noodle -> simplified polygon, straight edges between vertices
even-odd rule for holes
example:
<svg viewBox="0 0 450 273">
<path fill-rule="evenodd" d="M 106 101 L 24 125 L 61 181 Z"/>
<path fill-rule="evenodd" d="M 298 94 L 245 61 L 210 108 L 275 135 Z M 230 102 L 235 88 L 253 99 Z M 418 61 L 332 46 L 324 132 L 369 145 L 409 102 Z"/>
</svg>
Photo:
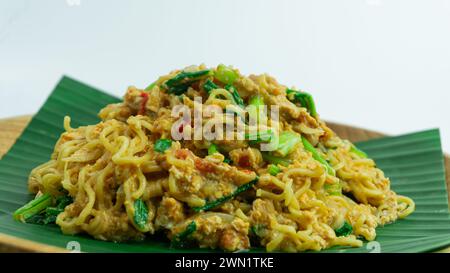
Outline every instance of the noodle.
<svg viewBox="0 0 450 273">
<path fill-rule="evenodd" d="M 309 97 L 300 92 L 293 92 L 268 75 L 244 77 L 237 70 L 221 66 L 208 70 L 203 66 L 193 66 L 181 71 L 175 71 L 158 79 L 148 91 L 130 87 L 121 103 L 106 106 L 99 114 L 102 120 L 99 124 L 71 128 L 69 116 L 64 119 L 65 132 L 61 136 L 49 161 L 30 171 L 29 190 L 39 196 L 46 192 L 53 197 L 70 196 L 73 201 L 56 217 L 56 223 L 65 234 L 87 233 L 100 240 L 120 241 L 139 240 L 158 231 L 164 231 L 172 242 L 191 225 L 195 224 L 195 229 L 186 239 L 200 247 L 217 248 L 232 251 L 251 248 L 250 239 L 270 251 L 284 251 L 293 252 L 324 249 L 334 246 L 360 247 L 363 243 L 358 237 L 373 241 L 376 236 L 376 228 L 408 216 L 416 209 L 413 200 L 390 191 L 390 181 L 371 159 L 367 158 L 348 141 L 340 139 L 318 116 L 307 100 Z M 216 139 L 183 139 L 175 142 L 171 136 L 174 124 L 179 125 L 175 131 L 194 137 L 195 127 L 191 120 L 177 123 L 178 117 L 171 116 L 172 108 L 183 105 L 188 107 L 188 113 L 193 113 L 195 107 L 210 105 L 217 106 L 224 111 L 203 118 L 199 124 L 216 131 Z M 282 145 L 283 137 L 291 137 L 287 147 L 270 152 L 263 151 L 260 140 L 248 140 L 236 130 L 226 134 L 218 128 L 232 126 L 240 120 L 244 128 L 258 132 L 269 131 L 277 136 Z M 280 108 L 279 120 L 272 119 L 267 113 L 260 116 L 256 125 L 247 125 L 246 120 L 251 113 L 245 110 L 245 105 L 259 101 Z M 235 77 L 231 86 L 223 76 L 224 72 Z M 262 116 L 266 124 L 260 124 Z M 200 95 L 201 102 L 194 100 Z"/>
</svg>

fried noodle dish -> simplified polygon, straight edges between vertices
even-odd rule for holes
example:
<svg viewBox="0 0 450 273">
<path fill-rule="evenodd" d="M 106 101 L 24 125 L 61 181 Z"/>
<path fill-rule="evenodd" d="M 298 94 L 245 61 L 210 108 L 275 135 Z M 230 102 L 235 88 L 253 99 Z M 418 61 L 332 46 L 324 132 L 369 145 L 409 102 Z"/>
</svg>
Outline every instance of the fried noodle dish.
<svg viewBox="0 0 450 273">
<path fill-rule="evenodd" d="M 412 199 L 397 194 L 390 189 L 390 181 L 369 157 L 348 140 L 341 139 L 320 119 L 311 95 L 298 89 L 286 87 L 267 74 L 244 76 L 237 69 L 223 65 L 210 69 L 202 65 L 174 71 L 160 78 L 145 89 L 129 87 L 121 103 L 108 105 L 99 112 L 100 123 L 72 129 L 69 116 L 64 119 L 65 132 L 60 136 L 50 160 L 30 171 L 28 189 L 37 197 L 14 213 L 15 220 L 35 224 L 57 224 L 64 234 L 88 234 L 96 239 L 116 242 L 139 241 L 155 234 L 164 234 L 170 241 L 173 248 L 196 247 L 239 251 L 262 246 L 268 251 L 299 252 L 309 250 L 317 251 L 335 246 L 361 247 L 364 240 L 371 241 L 376 238 L 376 227 L 391 223 L 412 213 L 416 207 Z M 195 120 L 182 118 L 173 114 L 173 109 L 183 105 L 192 115 L 195 107 L 217 106 L 222 111 L 203 117 L 199 125 L 204 127 L 214 121 L 225 127 L 239 122 L 244 129 L 242 135 L 237 128 L 232 129 L 228 138 L 215 127 L 216 139 L 196 138 L 176 139 L 173 132 L 189 136 L 195 135 Z M 267 109 L 276 106 L 279 113 L 276 121 Z M 249 119 L 256 117 L 257 123 L 250 124 Z M 261 149 L 264 144 L 272 149 Z"/>
</svg>

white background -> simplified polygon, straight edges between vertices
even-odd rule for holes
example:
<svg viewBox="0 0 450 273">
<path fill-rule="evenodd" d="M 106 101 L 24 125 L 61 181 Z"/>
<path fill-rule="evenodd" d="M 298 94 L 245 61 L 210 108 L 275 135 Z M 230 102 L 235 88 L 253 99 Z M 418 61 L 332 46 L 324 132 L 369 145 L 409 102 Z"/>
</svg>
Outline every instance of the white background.
<svg viewBox="0 0 450 273">
<path fill-rule="evenodd" d="M 450 152 L 450 28 L 450 0 L 413 1 L 409 0 L 251 1 L 218 0 L 160 1 L 41 0 L 0 0 L 0 118 L 35 113 L 62 75 L 68 75 L 119 96 L 124 93 L 128 85 L 144 87 L 161 75 L 173 69 L 201 63 L 211 66 L 221 63 L 232 64 L 246 74 L 268 72 L 284 84 L 304 89 L 314 94 L 322 118 L 376 130 L 391 134 L 399 134 L 436 127 L 441 127 L 444 146 Z"/>
</svg>

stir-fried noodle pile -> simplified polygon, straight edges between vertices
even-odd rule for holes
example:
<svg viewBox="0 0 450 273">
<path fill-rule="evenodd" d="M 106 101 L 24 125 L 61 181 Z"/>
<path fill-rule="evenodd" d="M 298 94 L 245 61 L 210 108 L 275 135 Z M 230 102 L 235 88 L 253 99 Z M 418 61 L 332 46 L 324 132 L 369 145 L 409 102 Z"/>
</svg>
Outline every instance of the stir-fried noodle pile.
<svg viewBox="0 0 450 273">
<path fill-rule="evenodd" d="M 165 233 L 174 247 L 196 246 L 234 251 L 262 246 L 268 251 L 286 251 L 293 252 L 325 249 L 336 245 L 357 247 L 362 245 L 362 240 L 375 240 L 377 226 L 391 223 L 410 214 L 414 209 L 414 203 L 410 198 L 398 195 L 390 189 L 390 181 L 368 156 L 348 141 L 340 138 L 320 119 L 311 95 L 302 91 L 288 88 L 266 74 L 243 76 L 235 69 L 223 65 L 210 69 L 201 65 L 175 71 L 161 77 L 145 90 L 129 87 L 122 103 L 107 105 L 99 114 L 101 123 L 72 129 L 69 116 L 64 121 L 65 131 L 61 136 L 49 161 L 34 169 L 29 176 L 29 190 L 37 194 L 35 199 L 15 213 L 16 219 L 31 223 L 43 224 L 56 223 L 65 234 L 87 233 L 97 239 L 113 241 L 141 240 L 157 232 Z M 195 138 L 195 120 L 172 114 L 179 105 L 194 117 L 194 107 L 213 106 L 220 109 L 213 114 L 203 116 L 198 125 L 204 128 L 213 121 L 216 139 Z M 270 114 L 269 107 L 278 110 L 277 120 Z M 219 130 L 218 124 L 231 130 Z M 272 149 L 261 149 L 264 144 Z"/>
</svg>

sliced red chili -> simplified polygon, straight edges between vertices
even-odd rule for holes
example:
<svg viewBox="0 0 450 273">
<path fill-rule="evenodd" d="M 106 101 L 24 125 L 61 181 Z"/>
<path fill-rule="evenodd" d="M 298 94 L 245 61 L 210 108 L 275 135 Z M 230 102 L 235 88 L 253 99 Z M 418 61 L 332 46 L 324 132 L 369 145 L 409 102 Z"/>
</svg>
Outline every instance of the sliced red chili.
<svg viewBox="0 0 450 273">
<path fill-rule="evenodd" d="M 252 165 L 250 165 L 250 160 L 248 155 L 244 155 L 240 157 L 238 162 L 239 166 L 240 166 L 244 168 L 248 168 Z"/>
<path fill-rule="evenodd" d="M 144 92 L 142 92 L 140 96 L 141 96 L 142 100 L 141 101 L 141 106 L 138 114 L 143 115 L 146 113 L 146 105 L 148 101 L 149 97 L 148 93 Z"/>
</svg>

